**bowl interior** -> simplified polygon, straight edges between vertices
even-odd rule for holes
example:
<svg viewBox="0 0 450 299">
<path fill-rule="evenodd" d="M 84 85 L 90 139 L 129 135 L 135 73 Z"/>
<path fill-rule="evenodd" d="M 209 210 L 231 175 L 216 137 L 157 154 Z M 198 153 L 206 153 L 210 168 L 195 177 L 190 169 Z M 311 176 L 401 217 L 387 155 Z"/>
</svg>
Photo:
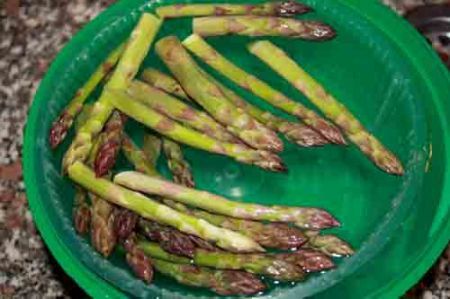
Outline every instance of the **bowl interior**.
<svg viewBox="0 0 450 299">
<path fill-rule="evenodd" d="M 422 247 L 411 245 L 428 237 L 436 209 L 440 203 L 445 169 L 445 150 L 443 140 L 431 137 L 444 135 L 434 94 L 413 63 L 398 45 L 362 15 L 341 1 L 304 0 L 316 10 L 301 19 L 321 19 L 335 27 L 339 37 L 330 42 L 321 43 L 279 38 L 267 38 L 284 49 L 354 113 L 369 130 L 400 157 L 406 168 L 405 177 L 394 177 L 381 172 L 353 146 L 346 147 L 328 146 L 322 148 L 306 149 L 287 143 L 282 157 L 290 169 L 288 174 L 270 173 L 257 168 L 236 163 L 230 159 L 188 148 L 186 154 L 193 168 L 194 176 L 200 188 L 224 195 L 235 200 L 271 204 L 312 206 L 326 208 L 342 222 L 342 227 L 329 231 L 351 242 L 358 251 L 354 257 L 337 261 L 339 265 L 337 270 L 315 276 L 303 283 L 295 285 L 281 285 L 270 282 L 273 286 L 264 296 L 282 298 L 296 298 L 313 295 L 326 298 L 332 293 L 344 295 L 366 294 L 392 280 L 392 274 L 404 263 L 387 261 L 382 252 L 391 246 L 394 239 L 396 248 L 389 256 L 404 260 L 418 255 Z M 47 142 L 47 133 L 52 121 L 111 49 L 124 40 L 135 24 L 141 10 L 151 11 L 161 3 L 135 0 L 107 12 L 97 23 L 98 31 L 93 35 L 83 37 L 83 44 L 72 46 L 70 54 L 66 51 L 65 67 L 60 66 L 58 79 L 48 83 L 48 100 L 33 108 L 39 116 L 34 123 L 27 123 L 27 134 L 33 134 L 36 141 L 25 149 L 25 153 L 31 154 L 36 172 L 26 174 L 37 188 L 39 203 L 61 242 L 92 271 L 120 290 L 136 296 L 188 297 L 213 296 L 210 292 L 182 286 L 158 274 L 153 285 L 148 286 L 134 278 L 117 252 L 107 261 L 92 250 L 88 240 L 77 236 L 72 226 L 71 217 L 74 189 L 69 180 L 61 175 L 60 167 L 63 154 L 70 144 L 73 132 L 56 152 L 50 149 Z M 311 107 L 306 99 L 267 67 L 246 51 L 246 45 L 253 39 L 241 37 L 223 37 L 207 39 L 224 55 L 293 98 Z M 190 18 L 167 21 L 158 36 L 175 35 L 183 39 L 191 33 Z M 281 116 L 290 117 L 273 109 L 251 94 L 240 89 L 217 73 L 203 65 L 211 73 L 248 100 Z M 146 129 L 136 124 L 130 124 L 127 130 L 138 143 Z M 153 52 L 146 59 L 144 65 L 167 70 Z M 164 159 L 160 159 L 159 166 L 163 173 L 168 174 Z M 121 157 L 118 169 L 130 169 Z M 395 268 L 383 272 L 379 265 Z M 422 218 L 410 218 L 420 211 Z M 178 3 L 187 1 L 163 1 L 163 3 Z M 398 241 L 399 232 L 407 236 Z M 89 100 L 94 100 L 98 95 L 98 90 Z M 412 232 L 407 228 L 421 226 Z M 363 286 L 357 283 L 358 279 L 364 280 Z M 380 270 L 373 272 L 375 263 Z"/>
</svg>

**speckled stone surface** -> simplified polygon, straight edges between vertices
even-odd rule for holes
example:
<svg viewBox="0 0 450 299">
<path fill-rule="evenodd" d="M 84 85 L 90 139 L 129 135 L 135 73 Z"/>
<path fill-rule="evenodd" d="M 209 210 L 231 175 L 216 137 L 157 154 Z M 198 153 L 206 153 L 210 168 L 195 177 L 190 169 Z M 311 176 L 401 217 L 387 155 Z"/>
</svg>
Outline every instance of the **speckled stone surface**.
<svg viewBox="0 0 450 299">
<path fill-rule="evenodd" d="M 62 270 L 51 256 L 36 230 L 27 206 L 22 178 L 21 159 L 22 132 L 27 110 L 38 85 L 49 64 L 61 48 L 80 27 L 93 18 L 115 0 L 0 0 L 0 177 L 0 298 L 81 298 L 86 296 Z M 419 284 L 409 292 L 410 297 L 423 298 L 450 298 L 450 271 L 449 266 L 450 248 Z M 384 2 L 402 13 L 415 6 L 446 1 L 404 0 L 384 0 Z"/>
</svg>

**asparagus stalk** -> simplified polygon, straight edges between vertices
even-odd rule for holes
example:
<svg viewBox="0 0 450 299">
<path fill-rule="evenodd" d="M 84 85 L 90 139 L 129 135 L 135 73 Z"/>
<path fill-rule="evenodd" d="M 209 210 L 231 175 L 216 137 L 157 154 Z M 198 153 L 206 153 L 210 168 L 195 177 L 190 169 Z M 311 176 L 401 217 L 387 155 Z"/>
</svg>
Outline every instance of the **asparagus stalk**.
<svg viewBox="0 0 450 299">
<path fill-rule="evenodd" d="M 75 196 L 73 212 L 73 218 L 75 230 L 80 234 L 84 234 L 89 231 L 90 223 L 91 218 L 90 207 L 86 200 L 86 192 L 80 188 L 77 188 Z"/>
<path fill-rule="evenodd" d="M 258 222 L 239 219 L 213 214 L 203 211 L 191 209 L 180 203 L 165 199 L 164 204 L 184 213 L 190 214 L 195 217 L 204 219 L 212 224 L 241 233 L 254 240 L 264 247 L 280 249 L 288 249 L 297 248 L 303 245 L 307 240 L 304 233 L 297 229 L 284 224 L 265 224 Z M 151 176 L 162 177 L 153 167 L 154 163 L 150 162 L 155 160 L 159 155 L 158 151 L 160 144 L 159 139 L 147 134 L 144 138 L 144 148 L 147 155 L 144 157 L 143 151 L 130 142 L 133 146 L 129 150 L 142 157 L 139 161 L 144 161 L 150 171 L 140 171 Z M 201 240 L 192 239 L 190 235 L 192 241 L 200 248 L 208 250 L 215 250 L 210 246 Z M 129 161 L 137 168 L 143 168 L 131 160 Z"/>
<path fill-rule="evenodd" d="M 279 132 L 285 135 L 288 140 L 297 144 L 302 147 L 321 146 L 329 143 L 327 139 L 309 127 L 302 124 L 291 122 L 278 117 L 251 104 L 243 99 L 233 91 L 226 87 L 211 76 L 205 73 L 205 75 L 214 83 L 219 86 L 227 97 L 235 106 L 240 108 L 271 129 Z"/>
<path fill-rule="evenodd" d="M 251 238 L 264 247 L 285 250 L 298 248 L 308 242 L 308 238 L 301 230 L 282 223 L 274 223 L 264 224 L 260 222 L 239 219 L 227 217 L 198 210 L 191 210 L 190 214 L 196 217 L 201 218 L 215 225 L 235 231 L 239 232 Z"/>
<path fill-rule="evenodd" d="M 137 101 L 130 101 L 130 97 L 125 92 L 115 92 L 110 94 L 112 104 L 118 109 L 132 118 L 142 123 L 163 135 L 176 141 L 182 143 L 207 151 L 232 157 L 240 162 L 248 164 L 253 164 L 268 170 L 277 171 L 285 171 L 285 168 L 280 158 L 275 154 L 265 151 L 251 149 L 244 145 L 221 142 L 208 136 L 202 134 L 197 131 L 187 128 L 168 118 L 163 115 L 158 113 L 147 106 Z"/>
<path fill-rule="evenodd" d="M 74 122 L 74 126 L 75 132 L 78 132 L 81 127 L 86 123 L 89 118 L 93 108 L 93 104 L 87 104 L 89 103 L 85 104 L 84 104 L 79 114 Z"/>
<path fill-rule="evenodd" d="M 195 184 L 189 163 L 185 159 L 180 145 L 168 139 L 163 139 L 163 150 L 167 158 L 169 168 L 172 173 L 174 181 L 179 184 L 189 187 L 194 188 Z"/>
<path fill-rule="evenodd" d="M 153 259 L 153 263 L 156 270 L 168 276 L 173 278 L 182 284 L 191 286 L 208 288 L 220 295 L 228 296 L 237 295 L 253 295 L 265 290 L 266 286 L 255 275 L 239 271 L 227 271 L 209 270 L 211 269 L 185 264 L 176 264 L 157 259 Z"/>
<path fill-rule="evenodd" d="M 273 17 L 247 16 L 229 16 L 221 17 L 212 16 L 208 17 L 193 18 L 193 32 L 201 36 L 219 36 L 233 34 L 248 36 L 273 36 L 297 38 L 316 41 L 330 40 L 336 36 L 335 31 L 330 26 L 318 21 L 308 21 L 289 18 Z"/>
<path fill-rule="evenodd" d="M 274 222 L 291 222 L 300 227 L 308 229 L 323 229 L 338 226 L 339 222 L 335 219 L 327 212 L 323 210 L 315 208 L 292 207 L 282 206 L 264 206 L 256 204 L 237 202 L 232 201 L 220 196 L 205 191 L 201 191 L 178 185 L 160 178 L 151 177 L 141 173 L 132 171 L 128 171 L 117 174 L 114 179 L 114 182 L 125 187 L 138 191 L 170 198 L 179 202 L 211 212 L 238 218 L 253 220 L 262 220 Z"/>
<path fill-rule="evenodd" d="M 308 242 L 305 247 L 320 251 L 330 256 L 339 257 L 346 256 L 350 256 L 354 254 L 354 250 L 352 248 L 348 243 L 337 237 L 333 235 L 321 235 L 316 231 L 307 231 L 306 234 L 308 237 Z"/>
<path fill-rule="evenodd" d="M 170 76 L 154 68 L 148 68 L 143 71 L 141 76 L 141 80 L 161 90 L 185 100 L 190 101 L 190 99 L 176 80 Z"/>
<path fill-rule="evenodd" d="M 127 160 L 131 162 L 134 166 L 137 171 L 145 173 L 149 175 L 159 175 L 159 174 L 150 162 L 143 151 L 137 147 L 129 137 L 125 135 L 122 142 L 122 150 Z"/>
<path fill-rule="evenodd" d="M 65 170 L 76 161 L 80 161 L 84 162 L 87 158 L 92 147 L 94 140 L 102 130 L 105 123 L 108 119 L 113 111 L 113 107 L 110 103 L 110 94 L 105 90 L 112 89 L 125 89 L 130 81 L 132 80 L 138 71 L 139 67 L 149 50 L 152 42 L 161 24 L 159 19 L 150 14 L 144 13 L 135 29 L 134 29 L 121 57 L 113 74 L 106 86 L 99 100 L 94 105 L 90 117 L 77 133 L 70 147 L 66 153 L 63 160 L 63 169 Z"/>
<path fill-rule="evenodd" d="M 218 123 L 207 114 L 197 110 L 164 92 L 142 82 L 134 81 L 130 86 L 127 92 L 129 95 L 147 105 L 156 111 L 166 116 L 201 132 L 220 141 L 235 143 L 240 142 L 237 138 L 228 132 L 222 125 Z"/>
<path fill-rule="evenodd" d="M 92 246 L 100 253 L 107 258 L 112 252 L 117 243 L 117 237 L 114 230 L 115 208 L 111 203 L 92 193 L 89 193 L 91 201 L 91 208 L 90 212 L 91 216 L 91 220 L 90 233 Z M 88 163 L 92 168 L 99 153 L 101 147 L 105 142 L 106 134 L 102 133 L 95 142 L 88 158 Z"/>
<path fill-rule="evenodd" d="M 104 135 L 103 141 L 99 149 L 95 159 L 94 166 L 95 173 L 99 177 L 106 175 L 114 165 L 116 161 L 117 156 L 121 147 L 123 133 L 126 117 L 117 111 L 112 113 L 110 118 L 106 124 L 104 130 L 101 134 Z"/>
<path fill-rule="evenodd" d="M 151 134 L 146 134 L 145 136 L 144 134 L 143 149 L 143 153 L 144 153 L 146 158 L 147 158 L 145 163 L 149 163 L 149 167 L 155 168 L 157 164 L 157 160 L 158 160 L 161 154 L 162 143 L 161 139 Z M 155 170 L 155 174 L 152 174 L 155 176 L 160 176 L 160 174 Z M 153 175 L 151 174 L 147 173 L 148 175 Z M 142 172 L 145 173 L 147 172 Z"/>
<path fill-rule="evenodd" d="M 286 96 L 258 78 L 250 74 L 238 67 L 219 53 L 204 40 L 199 36 L 194 34 L 183 40 L 183 45 L 187 47 L 193 53 L 209 65 L 241 87 L 250 91 L 262 99 L 274 106 L 301 119 L 306 124 L 321 134 L 331 142 L 338 144 L 345 144 L 346 142 L 338 128 L 321 117 L 312 110 Z"/>
<path fill-rule="evenodd" d="M 126 251 L 126 261 L 137 277 L 143 280 L 149 284 L 153 279 L 154 274 L 153 269 L 153 263 L 149 257 L 145 255 L 142 249 L 137 246 L 137 240 L 135 234 L 131 234 L 123 243 L 124 247 Z"/>
<path fill-rule="evenodd" d="M 80 88 L 76 92 L 75 96 L 65 108 L 56 121 L 54 121 L 50 130 L 49 140 L 50 146 L 54 149 L 63 141 L 66 136 L 68 131 L 72 125 L 75 118 L 80 112 L 84 103 L 89 96 L 99 84 L 111 70 L 117 62 L 124 49 L 124 45 L 122 44 L 112 52 L 90 77 L 86 83 Z"/>
<path fill-rule="evenodd" d="M 156 35 L 157 34 L 162 23 L 162 20 L 153 15 L 145 12 L 141 17 L 138 24 L 133 31 L 128 41 L 128 43 L 123 55 L 119 61 L 116 69 L 106 87 L 113 89 L 118 89 L 123 90 L 127 88 L 138 72 L 140 66 L 147 54 Z"/>
<path fill-rule="evenodd" d="M 229 15 L 248 15 L 271 16 L 292 16 L 306 13 L 312 10 L 307 6 L 292 0 L 288 1 L 269 2 L 260 4 L 221 4 L 217 3 L 211 4 L 181 4 L 164 6 L 156 8 L 156 13 L 163 18 L 191 17 L 196 16 L 210 16 L 214 15 L 218 16 Z"/>
<path fill-rule="evenodd" d="M 169 253 L 192 258 L 196 248 L 200 248 L 209 251 L 214 251 L 218 249 L 208 242 L 195 236 L 186 234 L 167 226 L 161 225 L 153 221 L 146 221 L 141 219 L 139 222 L 139 227 L 143 235 L 148 239 L 159 243 L 162 248 Z"/>
<path fill-rule="evenodd" d="M 187 94 L 197 102 L 206 110 L 218 121 L 224 125 L 230 131 L 252 147 L 262 150 L 268 150 L 278 152 L 283 150 L 283 143 L 273 131 L 264 126 L 240 109 L 231 104 L 220 88 L 205 77 L 199 67 L 183 47 L 179 40 L 175 36 L 170 36 L 162 39 L 157 42 L 155 48 L 158 55 L 165 63 L 180 83 Z"/>
<path fill-rule="evenodd" d="M 133 211 L 142 217 L 148 219 L 177 228 L 181 231 L 198 236 L 206 240 L 213 242 L 218 246 L 224 249 L 239 252 L 246 252 L 265 251 L 258 244 L 249 238 L 235 232 L 217 227 L 205 221 L 186 214 L 181 213 L 140 194 L 126 189 L 110 182 L 102 178 L 97 178 L 91 170 L 81 162 L 76 162 L 68 168 L 69 177 L 84 188 L 113 203 Z"/>
<path fill-rule="evenodd" d="M 93 247 L 100 253 L 107 258 L 111 254 L 114 248 L 117 243 L 117 237 L 115 233 L 114 226 L 114 211 L 115 207 L 109 202 L 98 196 L 94 194 L 90 193 L 91 203 L 92 201 L 91 212 L 91 242 Z"/>
<path fill-rule="evenodd" d="M 266 63 L 275 71 L 288 81 L 301 92 L 329 118 L 335 122 L 345 133 L 352 142 L 380 168 L 388 173 L 396 175 L 403 175 L 404 171 L 403 166 L 396 156 L 382 145 L 378 139 L 368 132 L 352 113 L 341 103 L 331 95 L 327 93 L 323 87 L 294 61 L 284 51 L 268 41 L 260 41 L 249 45 L 249 51 Z"/>
<path fill-rule="evenodd" d="M 198 266 L 210 267 L 216 269 L 243 270 L 250 273 L 270 276 L 271 278 L 283 281 L 297 281 L 305 279 L 305 272 L 317 272 L 333 268 L 334 264 L 330 258 L 321 253 L 310 251 L 301 250 L 296 252 L 277 254 L 238 254 L 220 251 L 211 252 L 200 249 L 196 249 L 191 260 L 186 258 L 171 254 L 165 251 L 156 243 L 139 240 L 137 246 L 141 249 L 148 255 L 156 259 L 160 259 L 175 263 L 186 264 L 192 263 Z"/>
</svg>

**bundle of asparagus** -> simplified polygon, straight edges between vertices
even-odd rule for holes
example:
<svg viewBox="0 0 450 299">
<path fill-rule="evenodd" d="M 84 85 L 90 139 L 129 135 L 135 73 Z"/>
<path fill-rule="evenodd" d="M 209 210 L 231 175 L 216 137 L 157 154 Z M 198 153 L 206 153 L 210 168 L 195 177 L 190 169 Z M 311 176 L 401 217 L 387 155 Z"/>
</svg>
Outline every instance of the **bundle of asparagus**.
<svg viewBox="0 0 450 299">
<path fill-rule="evenodd" d="M 252 74 L 250 74 L 238 67 L 228 60 L 203 40 L 200 36 L 194 34 L 183 40 L 183 45 L 209 65 L 228 78 L 241 87 L 250 91 L 272 105 L 285 111 L 286 112 L 296 116 L 306 124 L 321 134 L 331 142 L 338 144 L 346 144 L 345 140 L 342 136 L 340 131 L 332 124 L 320 117 L 318 114 L 299 103 L 289 98 Z"/>
<path fill-rule="evenodd" d="M 285 167 L 277 154 L 283 150 L 283 144 L 277 133 L 285 135 L 290 141 L 305 147 L 323 145 L 328 143 L 345 144 L 340 131 L 313 111 L 288 98 L 257 78 L 243 71 L 221 56 L 197 35 L 192 35 L 182 43 L 174 36 L 164 37 L 155 44 L 156 52 L 176 78 L 152 68 L 145 69 L 140 77 L 145 83 L 135 78 L 162 23 L 160 19 L 145 12 L 126 43 L 115 50 L 89 79 L 53 125 L 50 132 L 50 144 L 53 149 L 63 140 L 77 115 L 76 136 L 63 159 L 63 169 L 77 186 L 73 215 L 75 230 L 81 234 L 90 233 L 93 247 L 106 257 L 119 245 L 125 249 L 127 263 L 136 276 L 148 283 L 152 282 L 155 270 L 187 285 L 207 288 L 221 295 L 254 295 L 266 289 L 258 274 L 282 281 L 301 281 L 310 273 L 334 268 L 332 257 L 353 255 L 353 250 L 349 244 L 333 235 L 323 235 L 320 230 L 340 226 L 339 222 L 325 210 L 309 207 L 268 206 L 235 202 L 209 192 L 194 189 L 195 183 L 190 164 L 186 161 L 181 144 L 231 157 L 237 161 L 258 166 L 273 171 L 284 171 Z M 205 36 L 226 34 L 287 36 L 316 40 L 331 39 L 335 34 L 332 28 L 319 22 L 281 18 L 309 12 L 309 8 L 292 0 L 253 5 L 201 4 L 171 5 L 157 8 L 157 13 L 162 19 L 189 16 L 210 16 L 193 19 L 193 31 Z M 331 119 L 337 122 L 348 136 L 376 161 L 386 161 L 386 150 L 366 133 L 358 122 L 332 98 L 310 92 L 309 88 L 318 90 L 318 83 L 295 68 L 285 56 L 289 70 L 278 70 L 277 61 L 272 66 L 289 80 L 306 81 L 301 90 Z M 277 107 L 300 118 L 305 124 L 295 123 L 276 116 L 248 102 L 202 69 L 184 49 L 183 45 L 227 77 Z M 161 134 L 162 138 L 145 134 L 142 150 L 125 134 L 126 115 Z M 157 171 L 156 163 L 162 148 L 174 181 L 170 182 Z M 126 171 L 116 174 L 114 167 L 119 148 L 136 171 Z M 102 80 L 106 82 L 100 97 L 92 106 L 83 103 Z M 265 44 L 256 43 L 249 49 L 266 61 Z M 369 138 L 372 148 L 367 151 L 359 138 Z M 265 253 L 265 248 L 294 251 L 270 254 Z M 342 112 L 339 117 L 331 115 L 336 106 Z M 351 125 L 343 126 L 342 115 Z M 154 200 L 138 192 L 154 195 Z M 323 107 L 325 101 L 332 107 Z"/>
</svg>

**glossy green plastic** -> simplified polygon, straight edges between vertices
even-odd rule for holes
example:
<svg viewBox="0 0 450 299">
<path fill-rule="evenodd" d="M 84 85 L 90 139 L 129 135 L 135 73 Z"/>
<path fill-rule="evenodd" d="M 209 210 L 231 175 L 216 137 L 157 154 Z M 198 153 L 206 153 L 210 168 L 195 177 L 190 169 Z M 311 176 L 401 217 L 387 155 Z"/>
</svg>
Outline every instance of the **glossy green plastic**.
<svg viewBox="0 0 450 299">
<path fill-rule="evenodd" d="M 289 168 L 289 174 L 268 173 L 255 167 L 239 164 L 227 158 L 190 149 L 186 154 L 193 167 L 198 186 L 237 200 L 243 199 L 264 204 L 308 205 L 325 208 L 338 217 L 343 225 L 332 231 L 352 243 L 358 252 L 354 257 L 338 261 L 339 266 L 336 270 L 314 276 L 305 282 L 294 285 L 273 285 L 261 298 L 397 298 L 417 281 L 432 264 L 449 240 L 450 232 L 449 124 L 450 82 L 448 73 L 426 42 L 406 23 L 376 1 L 346 0 L 304 0 L 316 11 L 300 18 L 324 20 L 336 28 L 339 36 L 333 41 L 324 43 L 276 38 L 269 38 L 289 53 L 351 110 L 383 143 L 400 157 L 406 168 L 405 177 L 394 177 L 380 171 L 353 146 L 345 147 L 329 146 L 319 149 L 303 149 L 288 143 L 282 156 Z M 36 223 L 50 249 L 63 268 L 91 295 L 98 298 L 119 298 L 133 296 L 151 298 L 184 298 L 215 297 L 212 292 L 183 286 L 158 274 L 153 285 L 146 285 L 133 277 L 119 253 L 106 260 L 92 250 L 88 241 L 76 235 L 71 222 L 71 213 L 74 189 L 68 179 L 61 176 L 61 160 L 72 136 L 54 153 L 49 147 L 47 136 L 51 123 L 75 92 L 113 48 L 122 42 L 132 29 L 142 11 L 153 11 L 158 5 L 183 1 L 162 1 L 126 0 L 114 5 L 80 32 L 65 48 L 56 59 L 41 85 L 32 106 L 27 123 L 23 154 L 27 194 Z M 208 39 L 218 50 L 241 66 L 267 81 L 298 101 L 308 104 L 305 98 L 245 50 L 250 37 L 222 37 Z M 182 39 L 191 33 L 190 18 L 166 21 L 158 37 L 176 33 Z M 218 78 L 250 101 L 267 108 L 260 100 L 239 89 L 223 78 Z M 146 58 L 145 65 L 165 69 L 153 52 Z M 127 128 L 136 137 L 141 136 L 144 129 L 136 124 Z"/>
</svg>

